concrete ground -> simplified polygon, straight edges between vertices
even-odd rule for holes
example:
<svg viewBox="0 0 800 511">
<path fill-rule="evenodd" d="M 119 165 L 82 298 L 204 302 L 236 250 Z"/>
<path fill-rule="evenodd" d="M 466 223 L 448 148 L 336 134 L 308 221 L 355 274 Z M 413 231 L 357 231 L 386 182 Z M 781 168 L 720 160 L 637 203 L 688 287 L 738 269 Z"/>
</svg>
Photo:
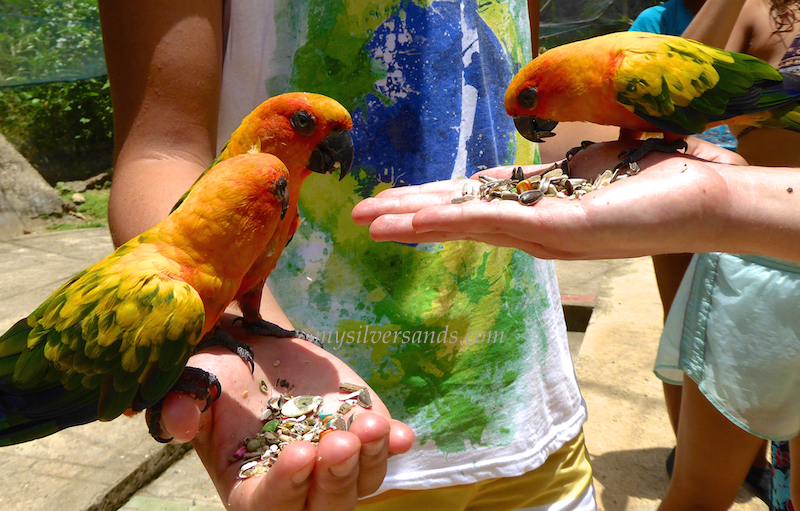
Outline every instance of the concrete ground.
<svg viewBox="0 0 800 511">
<path fill-rule="evenodd" d="M 585 432 L 594 467 L 599 509 L 611 511 L 654 511 L 669 482 L 663 464 L 674 442 L 663 404 L 660 381 L 651 373 L 662 322 L 661 311 L 649 258 L 636 259 L 589 262 L 558 262 L 557 266 L 563 299 L 572 328 L 570 339 L 576 370 L 590 412 Z M 188 447 L 164 446 L 151 440 L 140 418 L 121 418 L 109 424 L 96 423 L 70 429 L 37 441 L 0 449 L 0 509 L 7 511 L 100 511 L 121 509 L 127 511 L 208 511 L 225 509 L 196 455 Z M 27 314 L 69 277 L 108 254 L 113 249 L 106 229 L 89 229 L 14 238 L 0 241 L 0 332 Z M 767 507 L 743 489 L 732 509 L 740 511 L 764 511 Z"/>
</svg>

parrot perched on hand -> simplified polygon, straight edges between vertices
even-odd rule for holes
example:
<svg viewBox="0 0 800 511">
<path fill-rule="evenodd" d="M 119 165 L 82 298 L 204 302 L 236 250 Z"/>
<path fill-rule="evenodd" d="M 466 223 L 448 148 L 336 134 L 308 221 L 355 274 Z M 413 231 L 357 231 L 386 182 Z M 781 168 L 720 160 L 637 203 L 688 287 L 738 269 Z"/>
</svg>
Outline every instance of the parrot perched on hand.
<svg viewBox="0 0 800 511">
<path fill-rule="evenodd" d="M 284 248 L 292 238 L 300 223 L 297 206 L 302 184 L 312 172 L 324 174 L 340 170 L 340 180 L 349 172 L 353 159 L 352 120 L 347 110 L 335 100 L 322 95 L 307 93 L 288 93 L 268 99 L 246 116 L 226 144 L 218 157 L 203 174 L 214 173 L 218 163 L 239 154 L 250 152 L 260 152 L 274 155 L 286 164 L 289 171 L 289 203 L 286 218 L 265 249 L 245 276 L 235 298 L 242 312 L 244 326 L 254 333 L 276 337 L 294 337 L 314 341 L 314 337 L 298 330 L 286 330 L 262 319 L 259 309 L 266 279 L 275 267 Z M 211 345 L 222 345 L 235 352 L 252 366 L 252 352 L 248 346 L 235 340 L 218 328 L 199 348 Z"/>
<path fill-rule="evenodd" d="M 517 74 L 509 86 L 504 98 L 507 113 L 513 117 L 518 131 L 527 139 L 537 143 L 550 136 L 557 123 L 563 121 L 582 121 L 615 126 L 638 132 L 663 132 L 667 141 L 702 132 L 707 128 L 722 124 L 733 124 L 761 127 L 800 129 L 800 77 L 780 73 L 767 63 L 748 55 L 729 52 L 679 37 L 637 32 L 623 32 L 600 36 L 550 49 L 534 59 Z"/>
<path fill-rule="evenodd" d="M 159 224 L 118 248 L 114 253 L 70 279 L 32 313 L 0 337 L 0 445 L 13 444 L 45 436 L 65 428 L 97 420 L 108 421 L 127 411 L 140 411 L 158 402 L 177 383 L 200 338 L 214 326 L 239 289 L 246 274 L 266 248 L 281 225 L 289 204 L 288 169 L 274 156 L 262 154 L 245 154 L 219 163 L 212 172 L 201 178 L 181 205 Z"/>
</svg>

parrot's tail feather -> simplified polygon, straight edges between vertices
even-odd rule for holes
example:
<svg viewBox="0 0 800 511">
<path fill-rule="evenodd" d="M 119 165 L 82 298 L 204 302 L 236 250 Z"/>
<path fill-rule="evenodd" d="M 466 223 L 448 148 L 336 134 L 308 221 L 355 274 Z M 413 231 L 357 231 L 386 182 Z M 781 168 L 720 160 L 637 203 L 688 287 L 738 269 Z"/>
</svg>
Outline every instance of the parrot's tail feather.
<svg viewBox="0 0 800 511">
<path fill-rule="evenodd" d="M 20 320 L 5 333 L 0 338 L 0 377 L 13 375 L 14 366 L 19 356 L 25 348 L 28 340 L 28 336 L 32 329 L 27 323 L 27 317 Z"/>
<path fill-rule="evenodd" d="M 95 419 L 97 414 L 97 391 L 88 389 L 81 392 L 69 391 L 59 385 L 51 388 L 14 392 L 9 392 L 6 387 L 0 393 L 0 413 L 17 414 L 32 420 L 40 420 L 63 414 L 71 414 L 78 410 L 82 410 L 88 406 L 95 406 Z M 0 421 L 0 430 L 3 425 Z"/>
<path fill-rule="evenodd" d="M 11 374 L 0 376 L 0 445 L 9 445 L 44 437 L 63 429 L 97 420 L 97 390 L 85 389 L 81 392 L 70 391 L 58 384 L 28 389 L 20 389 L 15 386 Z"/>
<path fill-rule="evenodd" d="M 33 420 L 16 413 L 7 414 L 0 408 L 0 446 L 12 445 L 44 437 L 70 427 L 86 424 L 96 420 L 97 414 L 96 404 L 90 404 L 66 414 L 60 416 Z"/>
</svg>

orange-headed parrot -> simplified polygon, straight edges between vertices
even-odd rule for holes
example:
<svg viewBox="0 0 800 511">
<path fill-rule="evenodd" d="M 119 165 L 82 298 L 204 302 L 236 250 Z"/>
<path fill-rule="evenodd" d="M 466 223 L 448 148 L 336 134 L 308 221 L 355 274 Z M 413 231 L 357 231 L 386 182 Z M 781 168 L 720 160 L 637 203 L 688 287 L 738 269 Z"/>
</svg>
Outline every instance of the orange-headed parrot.
<svg viewBox="0 0 800 511">
<path fill-rule="evenodd" d="M 262 154 L 245 154 L 222 162 L 198 181 L 180 206 L 156 226 L 118 248 L 115 252 L 72 278 L 0 338 L 0 446 L 43 437 L 62 429 L 96 420 L 109 421 L 127 411 L 139 411 L 158 403 L 180 378 L 188 360 L 203 335 L 212 329 L 229 303 L 234 299 L 245 277 L 277 233 L 289 206 L 288 169 L 274 156 Z"/>
<path fill-rule="evenodd" d="M 533 60 L 516 75 L 507 89 L 504 100 L 507 113 L 513 117 L 518 131 L 527 139 L 538 143 L 550 135 L 559 121 L 582 121 L 615 126 L 638 132 L 663 132 L 669 141 L 700 132 L 722 123 L 764 127 L 800 129 L 800 78 L 790 74 L 782 74 L 767 63 L 748 55 L 729 52 L 679 37 L 637 32 L 622 32 L 600 36 L 550 49 Z"/>
<path fill-rule="evenodd" d="M 349 172 L 353 159 L 352 121 L 349 113 L 341 104 L 325 96 L 308 93 L 288 93 L 268 99 L 246 116 L 228 141 L 218 157 L 204 173 L 213 173 L 218 162 L 242 153 L 253 152 L 269 153 L 281 159 L 289 170 L 289 203 L 286 218 L 265 249 L 245 276 L 235 298 L 242 312 L 244 325 L 249 331 L 273 337 L 296 337 L 319 343 L 316 338 L 301 331 L 284 329 L 262 319 L 259 309 L 265 281 L 274 268 L 284 248 L 292 238 L 300 223 L 297 206 L 302 184 L 312 172 L 325 174 L 340 170 L 340 180 Z M 222 345 L 235 352 L 252 366 L 252 353 L 247 345 L 239 342 L 220 330 L 216 331 L 201 344 L 200 348 L 210 345 Z"/>
</svg>

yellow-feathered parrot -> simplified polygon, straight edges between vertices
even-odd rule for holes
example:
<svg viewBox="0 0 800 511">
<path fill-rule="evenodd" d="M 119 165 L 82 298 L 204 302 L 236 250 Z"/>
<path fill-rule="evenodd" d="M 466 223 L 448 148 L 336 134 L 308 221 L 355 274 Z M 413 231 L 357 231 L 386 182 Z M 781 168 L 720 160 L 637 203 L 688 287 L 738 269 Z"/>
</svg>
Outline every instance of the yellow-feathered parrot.
<svg viewBox="0 0 800 511">
<path fill-rule="evenodd" d="M 201 178 L 180 206 L 156 226 L 118 248 L 114 253 L 70 279 L 33 312 L 0 337 L 0 446 L 43 437 L 65 428 L 97 420 L 108 421 L 127 411 L 139 411 L 159 402 L 180 378 L 200 338 L 214 326 L 239 289 L 246 274 L 275 235 L 288 209 L 288 169 L 274 156 L 262 154 L 246 154 L 219 163 L 214 171 Z"/>
<path fill-rule="evenodd" d="M 286 217 L 266 248 L 247 273 L 235 298 L 242 312 L 244 326 L 252 332 L 275 337 L 296 337 L 320 343 L 316 338 L 301 331 L 284 329 L 262 319 L 259 309 L 265 281 L 275 267 L 283 249 L 292 238 L 300 223 L 297 206 L 301 187 L 306 178 L 313 172 L 325 174 L 340 170 L 340 180 L 349 172 L 353 159 L 352 121 L 349 112 L 335 100 L 322 95 L 307 93 L 289 93 L 269 98 L 249 114 L 234 132 L 218 157 L 204 173 L 214 173 L 217 163 L 239 154 L 256 151 L 271 154 L 281 159 L 289 170 L 289 204 Z M 252 366 L 252 353 L 248 346 L 218 330 L 201 344 L 200 349 L 209 345 L 222 345 L 235 352 Z"/>
<path fill-rule="evenodd" d="M 674 140 L 723 123 L 762 127 L 800 129 L 800 78 L 790 74 L 782 74 L 767 63 L 749 55 L 729 52 L 679 37 L 637 32 L 622 32 L 600 36 L 550 49 L 534 59 L 514 77 L 504 97 L 507 113 L 513 117 L 518 131 L 527 139 L 538 143 L 550 135 L 559 121 L 582 121 L 615 126 L 638 132 L 664 132 L 666 140 Z"/>
</svg>

